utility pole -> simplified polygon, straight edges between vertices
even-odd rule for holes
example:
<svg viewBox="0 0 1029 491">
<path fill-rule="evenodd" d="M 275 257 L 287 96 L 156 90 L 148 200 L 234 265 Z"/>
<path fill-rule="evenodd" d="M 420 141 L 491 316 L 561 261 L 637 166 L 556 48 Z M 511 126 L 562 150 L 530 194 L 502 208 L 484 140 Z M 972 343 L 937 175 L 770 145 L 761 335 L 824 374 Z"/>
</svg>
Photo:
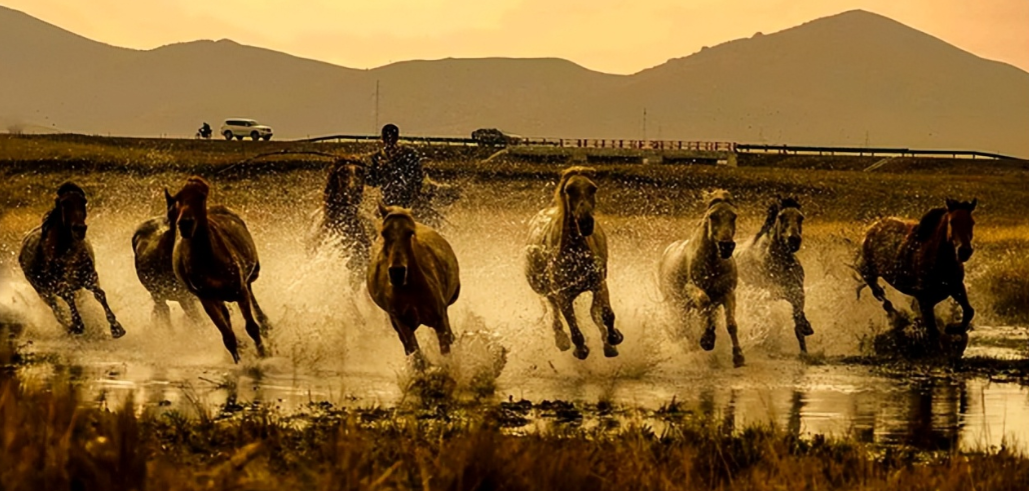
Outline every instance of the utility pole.
<svg viewBox="0 0 1029 491">
<path fill-rule="evenodd" d="M 379 130 L 379 111 L 380 89 L 380 82 L 377 78 L 376 82 L 375 91 L 374 120 L 374 127 L 373 134 L 377 134 Z"/>
<path fill-rule="evenodd" d="M 645 106 L 643 109 L 643 137 L 644 143 L 647 139 L 647 110 Z"/>
</svg>

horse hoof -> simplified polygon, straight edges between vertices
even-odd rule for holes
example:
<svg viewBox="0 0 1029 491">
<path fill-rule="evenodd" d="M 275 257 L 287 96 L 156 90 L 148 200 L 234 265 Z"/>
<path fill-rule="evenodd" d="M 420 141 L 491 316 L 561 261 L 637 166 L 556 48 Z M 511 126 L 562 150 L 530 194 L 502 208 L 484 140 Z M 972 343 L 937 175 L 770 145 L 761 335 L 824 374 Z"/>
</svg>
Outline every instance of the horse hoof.
<svg viewBox="0 0 1029 491">
<path fill-rule="evenodd" d="M 745 365 L 745 358 L 740 348 L 734 348 L 733 353 L 733 359 L 734 367 L 739 368 Z"/>
<path fill-rule="evenodd" d="M 111 334 L 113 339 L 117 339 L 123 337 L 126 333 L 125 329 L 118 323 L 115 323 L 110 326 Z"/>
<path fill-rule="evenodd" d="M 80 324 L 76 325 L 74 325 L 68 328 L 68 333 L 74 335 L 80 335 L 84 334 L 85 330 L 84 325 Z"/>
<path fill-rule="evenodd" d="M 804 336 L 810 336 L 814 334 L 814 330 L 809 322 L 805 320 L 805 321 L 797 323 L 796 332 Z"/>
<path fill-rule="evenodd" d="M 560 351 L 566 351 L 570 349 L 572 345 L 568 335 L 563 332 L 555 332 L 555 340 L 556 344 Z"/>
<path fill-rule="evenodd" d="M 240 356 L 239 356 L 238 352 L 233 352 L 231 353 L 234 363 L 235 364 L 239 364 L 240 360 Z"/>
<path fill-rule="evenodd" d="M 715 334 L 714 330 L 707 330 L 701 338 L 700 341 L 700 346 L 706 351 L 710 351 L 714 349 L 715 343 Z"/>
<path fill-rule="evenodd" d="M 616 347 L 609 345 L 604 345 L 604 353 L 605 357 L 609 358 L 618 357 L 619 353 Z"/>
<path fill-rule="evenodd" d="M 609 333 L 608 340 L 608 344 L 613 345 L 618 345 L 623 342 L 624 338 L 623 334 L 619 331 L 613 328 Z"/>
<path fill-rule="evenodd" d="M 589 348 L 584 345 L 580 345 L 582 346 L 577 346 L 574 352 L 574 356 L 580 360 L 584 360 L 588 357 L 589 353 Z"/>
<path fill-rule="evenodd" d="M 420 351 L 417 351 L 412 354 L 411 358 L 411 364 L 413 369 L 419 372 L 425 371 L 429 366 L 428 362 L 424 356 Z"/>
</svg>

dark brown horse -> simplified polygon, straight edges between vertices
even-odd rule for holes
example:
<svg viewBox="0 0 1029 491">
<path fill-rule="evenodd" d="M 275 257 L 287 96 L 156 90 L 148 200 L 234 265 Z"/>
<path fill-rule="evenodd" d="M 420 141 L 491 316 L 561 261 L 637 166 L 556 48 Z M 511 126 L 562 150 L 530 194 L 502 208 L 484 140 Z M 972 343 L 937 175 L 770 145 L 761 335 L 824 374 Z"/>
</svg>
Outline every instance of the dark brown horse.
<svg viewBox="0 0 1029 491">
<path fill-rule="evenodd" d="M 962 322 L 956 329 L 947 327 L 950 334 L 965 334 L 974 315 L 974 310 L 969 303 L 964 282 L 964 263 L 971 257 L 974 222 L 972 215 L 978 201 L 963 202 L 947 199 L 945 208 L 933 208 L 917 222 L 898 218 L 885 218 L 872 225 L 865 235 L 857 261 L 856 268 L 864 283 L 857 288 L 858 297 L 865 286 L 870 287 L 874 297 L 882 303 L 886 312 L 894 316 L 896 312 L 878 282 L 880 277 L 900 292 L 916 299 L 932 349 L 942 348 L 939 329 L 934 312 L 934 306 L 951 296 L 962 308 Z"/>
<path fill-rule="evenodd" d="M 326 243 L 338 246 L 345 258 L 352 286 L 356 288 L 365 279 L 374 227 L 372 220 L 361 209 L 364 194 L 366 167 L 361 161 L 351 158 L 342 158 L 335 163 L 329 173 L 323 194 L 323 203 L 316 221 L 316 227 L 310 241 L 310 248 L 314 249 Z"/>
<path fill-rule="evenodd" d="M 739 367 L 745 363 L 745 359 L 737 337 L 737 324 L 735 316 L 738 275 L 733 253 L 736 247 L 735 238 L 737 213 L 730 193 L 724 190 L 716 190 L 707 197 L 707 209 L 703 218 L 695 228 L 689 239 L 674 242 L 665 249 L 659 267 L 659 286 L 665 299 L 671 301 L 682 321 L 689 312 L 700 313 L 704 322 L 704 333 L 700 340 L 700 346 L 705 350 L 713 350 L 715 345 L 715 316 L 719 307 L 723 307 L 726 327 L 732 341 L 734 366 Z"/>
<path fill-rule="evenodd" d="M 392 324 L 402 342 L 407 355 L 419 353 L 419 345 L 414 333 L 419 326 L 427 325 L 436 331 L 441 353 L 448 354 L 454 339 L 447 308 L 458 300 L 461 286 L 458 261 L 449 243 L 433 229 L 416 222 L 409 210 L 397 207 L 387 207 L 380 203 L 379 210 L 382 220 L 379 236 L 373 246 L 372 261 L 367 274 L 367 288 L 374 302 L 389 315 Z"/>
<path fill-rule="evenodd" d="M 19 262 L 27 280 L 52 310 L 58 321 L 74 334 L 84 333 L 84 325 L 75 303 L 74 294 L 81 289 L 89 290 L 104 309 L 112 337 L 119 338 L 126 334 L 108 304 L 105 292 L 101 289 L 95 267 L 95 258 L 93 250 L 86 237 L 87 200 L 84 191 L 78 186 L 69 182 L 59 186 L 54 207 L 44 216 L 42 224 L 29 232 L 23 241 L 19 257 Z M 60 297 L 68 306 L 71 318 L 66 320 L 57 302 Z"/>
<path fill-rule="evenodd" d="M 623 342 L 623 335 L 615 327 L 615 315 L 611 307 L 609 291 L 606 283 L 607 275 L 608 245 L 604 231 L 594 217 L 597 186 L 589 177 L 593 172 L 591 168 L 571 167 L 562 172 L 551 205 L 537 214 L 531 222 L 526 254 L 526 277 L 532 289 L 548 301 L 553 311 L 553 329 L 557 346 L 562 351 L 568 350 L 571 344 L 575 345 L 574 355 L 581 360 L 587 358 L 589 351 L 576 319 L 573 304 L 575 299 L 584 292 L 592 292 L 591 315 L 603 338 L 605 356 L 612 357 L 619 355 L 615 346 Z M 562 315 L 571 333 L 571 342 L 565 333 L 561 321 Z"/>
<path fill-rule="evenodd" d="M 813 330 L 804 312 L 805 300 L 804 282 L 805 276 L 803 267 L 795 254 L 801 247 L 804 216 L 799 202 L 791 197 L 774 201 L 769 207 L 765 222 L 750 244 L 737 254 L 737 263 L 740 276 L 748 284 L 766 290 L 776 299 L 786 300 L 793 307 L 794 331 L 802 354 L 807 352 L 805 337 L 813 334 Z"/>
<path fill-rule="evenodd" d="M 207 206 L 210 185 L 201 178 L 195 176 L 189 178 L 183 188 L 173 197 L 175 221 L 179 236 L 173 251 L 173 269 L 175 274 L 190 292 L 198 297 L 206 312 L 221 332 L 224 344 L 236 362 L 240 361 L 236 338 L 232 330 L 229 313 L 224 302 L 236 302 L 246 323 L 246 332 L 254 340 L 259 355 L 264 357 L 265 351 L 261 336 L 268 329 L 268 321 L 253 295 L 252 284 L 259 277 L 260 265 L 256 248 L 247 226 L 236 213 L 223 206 Z"/>
<path fill-rule="evenodd" d="M 166 212 L 164 216 L 153 217 L 139 225 L 134 233 L 132 240 L 137 276 L 152 297 L 154 304 L 152 317 L 154 321 L 170 328 L 170 310 L 166 302 L 175 301 L 180 305 L 192 322 L 197 323 L 201 320 L 196 298 L 190 293 L 176 276 L 173 269 L 172 260 L 176 237 L 174 223 L 176 210 L 174 199 L 165 191 Z"/>
</svg>

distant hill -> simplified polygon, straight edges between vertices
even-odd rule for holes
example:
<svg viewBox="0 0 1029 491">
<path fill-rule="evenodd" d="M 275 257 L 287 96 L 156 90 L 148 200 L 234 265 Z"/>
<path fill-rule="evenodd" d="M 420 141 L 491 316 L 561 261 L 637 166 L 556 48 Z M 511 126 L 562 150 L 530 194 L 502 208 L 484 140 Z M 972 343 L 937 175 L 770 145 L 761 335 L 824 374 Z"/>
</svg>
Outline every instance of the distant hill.
<svg viewBox="0 0 1029 491">
<path fill-rule="evenodd" d="M 522 135 L 563 137 L 638 138 L 643 134 L 643 112 L 646 108 L 648 138 L 837 145 L 859 145 L 975 149 L 1029 157 L 1029 72 L 981 58 L 877 14 L 854 10 L 783 31 L 725 43 L 632 75 L 602 74 L 561 59 L 453 59 L 401 62 L 370 70 L 356 70 L 223 40 L 187 42 L 141 52 L 94 42 L 11 9 L 0 7 L 0 122 L 100 134 L 189 136 L 204 119 L 216 126 L 226 117 L 252 117 L 275 127 L 280 137 L 373 132 L 376 82 L 379 86 L 379 122 L 396 121 L 407 134 L 466 135 L 478 127 L 497 127 Z"/>
</svg>

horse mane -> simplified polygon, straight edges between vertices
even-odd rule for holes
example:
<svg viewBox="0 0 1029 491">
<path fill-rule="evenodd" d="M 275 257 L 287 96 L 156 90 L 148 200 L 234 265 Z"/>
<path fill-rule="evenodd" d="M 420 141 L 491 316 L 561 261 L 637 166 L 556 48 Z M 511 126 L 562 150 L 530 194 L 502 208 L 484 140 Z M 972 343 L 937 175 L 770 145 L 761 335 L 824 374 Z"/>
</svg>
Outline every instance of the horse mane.
<svg viewBox="0 0 1029 491">
<path fill-rule="evenodd" d="M 709 209 L 720 203 L 724 203 L 734 207 L 732 195 L 727 191 L 723 189 L 716 189 L 708 194 L 706 198 L 707 202 L 707 208 Z"/>
<path fill-rule="evenodd" d="M 44 235 L 51 229 L 60 225 L 61 219 L 61 212 L 56 199 L 54 205 L 44 216 L 42 222 L 42 231 Z M 56 192 L 58 199 L 62 196 L 68 193 L 78 194 L 84 199 L 86 198 L 85 193 L 81 187 L 72 182 L 68 181 L 61 184 Z"/>
<path fill-rule="evenodd" d="M 770 204 L 767 212 L 766 219 L 759 231 L 754 237 L 753 242 L 756 243 L 760 238 L 768 233 L 772 229 L 779 214 L 783 210 L 789 208 L 795 208 L 799 210 L 801 206 L 798 200 L 791 197 L 780 198 Z"/>
<path fill-rule="evenodd" d="M 941 207 L 929 210 L 919 221 L 914 230 L 916 240 L 923 242 L 929 240 L 936 229 L 937 225 L 940 221 L 949 211 L 945 208 Z"/>
<path fill-rule="evenodd" d="M 188 178 L 182 190 L 186 190 L 188 189 L 193 190 L 201 194 L 205 199 L 209 194 L 210 190 L 210 186 L 208 182 L 202 178 L 194 175 Z"/>
</svg>

